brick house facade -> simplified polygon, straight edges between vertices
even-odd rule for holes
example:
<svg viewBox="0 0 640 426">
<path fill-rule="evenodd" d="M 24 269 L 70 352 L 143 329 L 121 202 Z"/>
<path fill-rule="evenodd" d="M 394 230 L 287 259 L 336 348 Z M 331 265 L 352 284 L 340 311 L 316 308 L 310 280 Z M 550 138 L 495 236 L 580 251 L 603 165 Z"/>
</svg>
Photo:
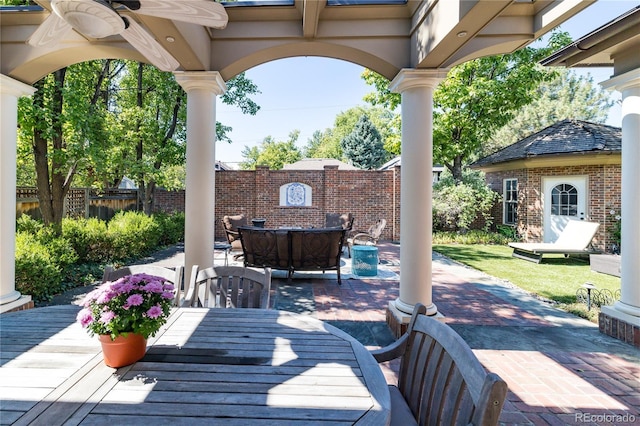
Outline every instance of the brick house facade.
<svg viewBox="0 0 640 426">
<path fill-rule="evenodd" d="M 400 240 L 400 166 L 387 170 L 338 170 L 338 166 L 325 166 L 323 170 L 271 170 L 267 167 L 258 166 L 256 170 L 225 170 L 216 172 L 215 196 L 215 238 L 221 240 L 225 238 L 221 222 L 223 215 L 244 213 L 247 218 L 266 218 L 266 227 L 294 226 L 311 227 L 322 227 L 325 220 L 325 213 L 334 212 L 350 212 L 355 216 L 354 229 L 364 230 L 381 218 L 388 220 L 381 239 L 396 241 Z M 305 184 L 311 188 L 311 206 L 290 206 L 280 205 L 280 187 L 295 182 Z M 167 212 L 184 211 L 184 191 L 168 191 L 157 189 L 155 195 L 155 210 Z"/>
<path fill-rule="evenodd" d="M 517 219 L 508 225 L 515 226 L 524 242 L 540 242 L 544 240 L 545 220 L 549 220 L 549 213 L 545 211 L 545 200 L 543 196 L 545 179 L 580 179 L 585 181 L 586 208 L 583 219 L 601 223 L 600 227 L 593 241 L 595 247 L 603 251 L 611 251 L 614 240 L 613 233 L 621 205 L 621 132 L 619 128 L 580 121 L 564 120 L 474 163 L 471 167 L 485 171 L 487 184 L 501 195 L 502 201 L 494 210 L 494 224 L 505 224 L 506 201 L 505 192 L 505 182 L 513 179 L 517 184 Z"/>
</svg>

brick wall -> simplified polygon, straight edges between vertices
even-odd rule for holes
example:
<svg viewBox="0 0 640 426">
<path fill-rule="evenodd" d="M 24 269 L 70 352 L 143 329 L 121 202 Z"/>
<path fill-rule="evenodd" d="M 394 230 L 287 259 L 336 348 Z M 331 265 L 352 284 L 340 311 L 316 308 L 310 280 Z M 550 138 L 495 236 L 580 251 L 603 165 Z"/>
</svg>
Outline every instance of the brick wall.
<svg viewBox="0 0 640 426">
<path fill-rule="evenodd" d="M 244 213 L 247 218 L 267 218 L 266 227 L 290 226 L 321 227 L 324 223 L 326 212 L 350 212 L 355 216 L 354 229 L 365 230 L 380 218 L 387 219 L 387 225 L 381 238 L 385 240 L 400 240 L 400 167 L 385 171 L 339 170 L 337 166 L 326 166 L 324 170 L 271 170 L 267 167 L 259 167 L 254 171 L 217 171 L 215 187 L 215 239 L 225 239 L 221 223 L 223 215 Z M 310 186 L 312 191 L 312 206 L 302 207 L 280 206 L 280 186 L 293 182 L 299 182 Z M 164 212 L 184 211 L 184 191 L 167 191 L 160 189 L 155 194 L 155 210 Z"/>
<path fill-rule="evenodd" d="M 517 178 L 519 191 L 518 206 L 518 231 L 525 242 L 542 242 L 544 212 L 541 196 L 543 189 L 543 177 L 573 175 L 587 176 L 587 215 L 590 221 L 600 222 L 601 226 L 594 240 L 594 245 L 601 250 L 609 251 L 613 241 L 612 232 L 616 216 L 609 213 L 613 209 L 619 215 L 621 203 L 621 165 L 586 165 L 580 166 L 548 167 L 492 172 L 486 173 L 486 180 L 492 189 L 502 194 L 503 190 L 502 180 L 509 178 Z M 495 210 L 494 223 L 502 224 L 502 206 Z"/>
</svg>

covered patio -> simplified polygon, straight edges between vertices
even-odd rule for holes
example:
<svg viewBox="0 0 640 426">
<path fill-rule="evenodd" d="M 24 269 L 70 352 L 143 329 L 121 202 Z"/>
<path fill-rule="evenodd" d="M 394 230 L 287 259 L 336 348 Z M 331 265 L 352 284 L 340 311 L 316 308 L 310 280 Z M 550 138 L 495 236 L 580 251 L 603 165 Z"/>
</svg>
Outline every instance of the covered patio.
<svg viewBox="0 0 640 426">
<path fill-rule="evenodd" d="M 181 20 L 155 16 L 118 6 L 116 14 L 136 23 L 152 40 L 160 54 L 154 54 L 118 34 L 97 38 L 72 30 L 48 44 L 36 47 L 25 43 L 51 13 L 51 1 L 36 0 L 41 7 L 1 11 L 1 88 L 2 106 L 0 200 L 4 206 L 15 205 L 15 166 L 17 99 L 33 93 L 33 83 L 47 74 L 67 65 L 96 58 L 122 58 L 154 63 L 159 68 L 173 72 L 188 95 L 185 269 L 190 271 L 191 265 L 212 265 L 214 240 L 215 136 L 216 98 L 226 90 L 225 80 L 256 65 L 280 58 L 304 55 L 321 56 L 349 61 L 376 71 L 391 80 L 390 90 L 402 94 L 402 122 L 401 253 L 403 272 L 397 298 L 387 301 L 391 321 L 406 322 L 416 303 L 426 304 L 430 316 L 439 312 L 433 296 L 431 250 L 431 186 L 422 183 L 431 181 L 431 170 L 422 166 L 432 163 L 432 94 L 450 67 L 481 56 L 509 52 L 527 45 L 591 4 L 591 0 L 532 1 L 526 0 L 456 1 L 402 0 L 376 1 L 326 1 L 304 0 L 260 1 L 224 3 L 214 25 L 196 20 Z M 637 324 L 640 316 L 639 263 L 634 261 L 640 251 L 640 226 L 632 215 L 638 199 L 631 191 L 637 180 L 637 170 L 623 181 L 628 182 L 622 215 L 624 241 L 622 310 L 628 323 Z M 2 312 L 18 308 L 29 302 L 29 296 L 16 292 L 14 258 L 15 210 L 4 207 L 0 227 L 0 306 Z M 638 70 L 632 53 L 619 53 L 611 86 L 623 91 L 628 113 L 623 113 L 623 139 L 637 140 L 637 112 Z M 629 141 L 623 151 L 624 162 L 637 163 L 640 155 Z M 633 49 L 637 47 L 637 30 L 632 26 L 624 31 L 636 32 L 623 47 Z M 198 9 L 187 8 L 186 14 L 198 15 Z M 418 229 L 411 227 L 414 223 L 424 224 Z"/>
<path fill-rule="evenodd" d="M 443 320 L 463 337 L 486 368 L 499 374 L 508 383 L 509 391 L 500 419 L 501 424 L 529 425 L 534 424 L 634 424 L 639 418 L 640 404 L 635 396 L 640 392 L 640 352 L 632 346 L 599 333 L 597 325 L 562 311 L 520 290 L 435 254 L 433 258 L 433 295 L 439 302 L 439 309 L 447 315 Z M 345 279 L 340 287 L 334 279 L 298 278 L 289 284 L 286 279 L 275 279 L 272 286 L 271 305 L 276 310 L 287 311 L 318 320 L 347 331 L 369 349 L 383 346 L 393 339 L 384 330 L 387 302 L 399 296 L 399 281 L 371 279 Z M 44 394 L 59 395 L 64 386 L 52 384 L 56 374 L 50 373 L 49 386 L 54 390 L 31 383 L 28 388 L 23 378 L 40 372 L 67 368 L 71 360 L 64 364 L 58 364 L 60 355 L 44 356 L 46 350 L 56 350 L 52 340 L 64 338 L 76 346 L 74 358 L 100 356 L 96 339 L 88 336 L 74 320 L 78 306 L 66 299 L 58 299 L 63 305 L 51 306 L 52 324 L 60 328 L 57 337 L 41 338 L 45 330 L 36 331 L 27 342 L 10 341 L 10 345 L 33 343 L 34 347 L 3 355 L 0 394 L 3 419 L 24 419 L 59 408 L 61 413 L 73 413 L 74 409 L 98 404 L 100 396 L 79 393 L 71 400 L 37 397 Z M 162 398 L 173 398 L 170 405 L 177 407 L 179 395 L 172 397 L 162 390 L 172 378 L 159 371 L 155 373 L 158 383 L 153 387 L 134 380 L 135 372 L 122 369 L 112 376 L 128 378 L 126 385 L 138 395 L 146 394 L 143 404 L 147 416 L 152 416 L 156 410 L 165 410 Z M 400 245 L 386 242 L 378 245 L 385 268 L 400 273 Z M 3 339 L 34 325 L 31 321 L 18 327 L 12 324 L 11 316 L 29 313 L 10 313 L 3 322 Z M 154 263 L 169 266 L 183 262 L 182 251 L 178 249 L 158 257 Z M 397 381 L 398 363 L 382 364 L 385 378 L 389 384 Z M 236 408 L 231 414 L 238 422 L 244 412 L 241 400 L 245 394 L 231 402 Z M 175 408 L 166 416 L 173 416 L 173 422 L 185 421 L 187 413 Z M 201 400 L 216 392 L 216 386 L 208 386 L 202 393 Z M 246 398 L 257 398 L 263 385 L 259 385 Z M 93 367 L 107 376 L 116 370 Z M 123 410 L 135 410 L 135 404 L 122 404 Z M 62 374 L 59 382 L 64 383 L 69 374 Z M 197 366 L 192 366 L 191 376 L 197 374 Z M 221 252 L 215 262 L 224 262 Z M 154 364 L 140 363 L 142 369 Z M 84 415 L 81 409 L 73 419 Z"/>
</svg>

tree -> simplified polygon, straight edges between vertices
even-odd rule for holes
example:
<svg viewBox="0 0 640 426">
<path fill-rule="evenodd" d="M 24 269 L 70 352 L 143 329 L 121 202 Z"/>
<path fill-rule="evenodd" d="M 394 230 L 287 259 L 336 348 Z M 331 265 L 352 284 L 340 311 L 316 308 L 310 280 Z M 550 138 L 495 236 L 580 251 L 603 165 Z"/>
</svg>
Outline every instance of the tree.
<svg viewBox="0 0 640 426">
<path fill-rule="evenodd" d="M 45 224 L 52 227 L 56 233 L 60 233 L 64 207 L 64 200 L 77 173 L 87 166 L 87 159 L 100 150 L 100 144 L 87 143 L 93 136 L 100 141 L 104 135 L 104 114 L 105 108 L 100 96 L 104 82 L 103 78 L 105 70 L 98 62 L 77 64 L 67 68 L 63 68 L 45 77 L 34 84 L 37 90 L 32 99 L 22 99 L 19 105 L 19 141 L 31 147 L 33 157 L 40 209 Z"/>
<path fill-rule="evenodd" d="M 346 161 L 347 159 L 344 154 L 341 145 L 343 139 L 352 133 L 358 121 L 363 114 L 367 115 L 369 119 L 380 132 L 384 145 L 385 150 L 392 154 L 400 153 L 395 151 L 395 146 L 400 144 L 400 128 L 399 115 L 395 114 L 387 109 L 379 107 L 371 107 L 357 106 L 341 113 L 336 116 L 333 127 L 322 132 L 316 131 L 303 150 L 305 158 L 333 158 Z"/>
<path fill-rule="evenodd" d="M 238 107 L 243 114 L 254 115 L 260 110 L 260 106 L 255 103 L 249 96 L 261 93 L 256 84 L 251 80 L 247 78 L 244 71 L 226 82 L 227 90 L 221 97 L 222 103 L 229 105 L 234 105 Z M 217 141 L 224 141 L 232 144 L 232 141 L 228 135 L 233 129 L 228 126 L 224 126 L 221 122 L 216 122 L 216 135 Z"/>
<path fill-rule="evenodd" d="M 531 103 L 521 108 L 505 126 L 497 130 L 483 146 L 479 155 L 483 157 L 545 128 L 559 121 L 566 119 L 573 119 L 601 123 L 605 122 L 609 111 L 613 103 L 605 91 L 593 83 L 593 79 L 589 76 L 578 76 L 573 71 L 566 69 L 559 69 L 555 79 L 548 82 L 543 82 L 538 88 L 538 97 Z"/>
<path fill-rule="evenodd" d="M 456 182 L 450 172 L 446 171 L 439 182 L 433 187 L 433 228 L 437 230 L 451 230 L 464 232 L 469 229 L 478 218 L 482 218 L 484 222 L 484 229 L 488 230 L 493 221 L 491 209 L 499 199 L 499 195 L 486 184 L 483 172 L 465 169 L 461 182 Z"/>
<path fill-rule="evenodd" d="M 329 158 L 342 159 L 342 151 L 339 144 L 334 143 L 335 139 L 334 134 L 334 129 L 328 128 L 324 131 L 316 130 L 303 148 L 302 151 L 304 158 Z"/>
<path fill-rule="evenodd" d="M 536 63 L 551 52 L 568 43 L 570 39 L 567 33 L 555 33 L 550 38 L 548 47 L 542 48 L 523 48 L 513 53 L 476 59 L 452 68 L 445 79 L 434 92 L 433 141 L 434 161 L 445 165 L 451 172 L 456 182 L 462 181 L 462 167 L 475 154 L 479 151 L 482 145 L 494 132 L 512 119 L 516 111 L 534 100 L 537 95 L 536 88 L 542 82 L 550 79 L 556 74 L 554 70 L 545 69 Z M 363 74 L 363 78 L 378 90 L 365 99 L 375 105 L 383 105 L 392 110 L 400 104 L 400 95 L 391 93 L 383 77 L 369 71 Z"/>
<path fill-rule="evenodd" d="M 267 136 L 263 141 L 260 146 L 249 147 L 245 145 L 241 155 L 247 160 L 240 163 L 240 167 L 245 170 L 255 169 L 259 165 L 269 166 L 270 169 L 275 170 L 282 169 L 285 164 L 289 164 L 300 160 L 302 157 L 300 150 L 296 147 L 296 143 L 299 136 L 299 130 L 295 130 L 290 133 L 288 141 L 275 141 L 271 136 Z"/>
<path fill-rule="evenodd" d="M 387 158 L 387 153 L 384 149 L 381 136 L 377 129 L 371 122 L 366 114 L 360 116 L 353 131 L 340 142 L 345 156 L 351 164 L 357 167 L 370 170 L 379 167 Z"/>
<path fill-rule="evenodd" d="M 30 163 L 25 155 L 28 151 L 33 155 L 29 167 L 19 173 L 20 184 L 27 184 L 35 178 L 44 222 L 59 231 L 63 214 L 64 199 L 74 180 L 83 185 L 101 188 L 117 186 L 124 175 L 132 176 L 143 191 L 144 209 L 148 214 L 152 208 L 151 195 L 156 184 L 174 189 L 183 186 L 186 127 L 186 95 L 171 73 L 163 73 L 151 66 L 128 61 L 99 60 L 80 63 L 60 70 L 47 76 L 35 84 L 37 91 L 33 97 L 20 99 L 19 110 L 18 161 L 26 166 Z M 257 87 L 242 74 L 226 83 L 228 90 L 222 98 L 225 103 L 238 105 L 244 113 L 254 114 L 260 108 L 247 96 L 258 92 Z M 225 133 L 232 129 L 217 123 L 218 140 L 229 140 Z"/>
</svg>

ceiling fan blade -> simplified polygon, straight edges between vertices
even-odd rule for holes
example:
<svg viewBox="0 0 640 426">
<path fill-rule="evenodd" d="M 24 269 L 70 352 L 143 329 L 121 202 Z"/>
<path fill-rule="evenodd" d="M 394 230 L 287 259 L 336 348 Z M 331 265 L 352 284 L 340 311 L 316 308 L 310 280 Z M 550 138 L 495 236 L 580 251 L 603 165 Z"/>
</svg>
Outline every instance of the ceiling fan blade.
<svg viewBox="0 0 640 426">
<path fill-rule="evenodd" d="M 67 22 L 54 13 L 51 13 L 28 39 L 27 43 L 32 46 L 37 47 L 45 46 L 53 44 L 65 36 L 72 28 Z"/>
<path fill-rule="evenodd" d="M 154 65 L 159 69 L 163 71 L 175 71 L 180 65 L 176 59 L 163 47 L 141 26 L 131 18 L 127 18 L 128 26 L 120 35 L 126 40 L 143 55 Z"/>
<path fill-rule="evenodd" d="M 189 22 L 213 28 L 221 29 L 226 27 L 228 20 L 228 16 L 223 5 L 212 0 L 180 0 L 176 1 L 158 0 L 140 0 L 140 8 L 134 12 L 141 14 L 174 20 Z"/>
</svg>

